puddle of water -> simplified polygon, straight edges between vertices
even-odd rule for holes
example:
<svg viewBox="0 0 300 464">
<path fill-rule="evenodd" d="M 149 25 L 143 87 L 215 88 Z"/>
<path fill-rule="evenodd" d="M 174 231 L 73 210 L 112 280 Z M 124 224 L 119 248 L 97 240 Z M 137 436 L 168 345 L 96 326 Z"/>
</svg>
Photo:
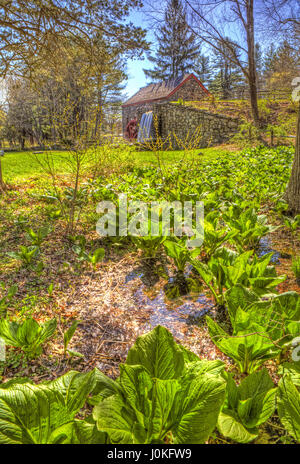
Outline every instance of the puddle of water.
<svg viewBox="0 0 300 464">
<path fill-rule="evenodd" d="M 164 280 L 150 287 L 145 284 L 145 273 L 140 269 L 134 269 L 126 275 L 124 283 L 125 287 L 130 282 L 136 279 L 140 278 L 139 287 L 133 292 L 133 298 L 136 302 L 137 306 L 148 313 L 149 319 L 145 325 L 144 330 L 150 330 L 158 325 L 164 326 L 170 330 L 172 334 L 178 338 L 183 339 L 186 333 L 192 325 L 197 325 L 204 316 L 215 308 L 212 301 L 208 299 L 204 293 L 199 293 L 202 289 L 202 284 L 197 289 L 193 281 L 194 279 L 189 278 L 192 269 L 192 265 L 188 265 L 184 276 L 188 279 L 190 288 L 192 288 L 192 292 L 187 295 L 182 296 L 178 296 L 172 299 L 168 297 L 168 288 L 171 289 L 170 295 L 172 292 L 172 287 L 176 287 L 175 280 L 175 276 L 169 276 L 167 286 Z"/>
<path fill-rule="evenodd" d="M 125 277 L 125 284 L 126 284 L 133 280 L 137 278 L 141 278 L 143 275 L 143 273 L 136 270 L 132 270 L 132 271 L 128 273 Z"/>
<path fill-rule="evenodd" d="M 198 323 L 204 315 L 211 311 L 214 307 L 213 303 L 206 298 L 205 294 L 198 295 L 195 297 L 189 295 L 189 296 L 178 298 L 174 300 L 168 300 L 165 295 L 164 290 L 160 289 L 156 294 L 149 296 L 149 292 L 146 292 L 144 286 L 141 286 L 133 295 L 140 306 L 149 311 L 149 320 L 145 327 L 148 331 L 159 324 L 168 328 L 175 337 L 183 339 L 189 327 Z"/>
<path fill-rule="evenodd" d="M 257 256 L 261 257 L 273 251 L 273 255 L 270 261 L 270 263 L 276 264 L 280 264 L 280 258 L 282 257 L 280 252 L 272 248 L 272 244 L 269 238 L 268 237 L 265 237 L 261 238 L 257 252 Z"/>
<path fill-rule="evenodd" d="M 191 294 L 170 299 L 167 297 L 168 291 L 166 293 L 166 284 L 164 289 L 155 285 L 150 288 L 143 283 L 145 275 L 140 269 L 135 269 L 128 273 L 125 279 L 125 285 L 131 281 L 138 278 L 141 279 L 140 286 L 132 295 L 138 306 L 149 313 L 149 320 L 145 326 L 145 330 L 150 330 L 157 325 L 161 325 L 167 327 L 173 335 L 180 339 L 183 339 L 190 326 L 198 324 L 204 315 L 214 310 L 214 305 L 212 301 L 208 299 L 204 293 Z M 268 237 L 263 237 L 260 241 L 259 247 L 256 254 L 261 257 L 268 253 L 273 252 L 271 263 L 276 264 L 280 263 L 281 254 L 276 250 L 272 249 L 272 243 Z M 168 280 L 168 284 L 172 291 L 172 284 L 175 285 L 175 279 L 172 275 Z M 192 267 L 190 264 L 184 274 L 186 278 L 189 278 Z"/>
</svg>

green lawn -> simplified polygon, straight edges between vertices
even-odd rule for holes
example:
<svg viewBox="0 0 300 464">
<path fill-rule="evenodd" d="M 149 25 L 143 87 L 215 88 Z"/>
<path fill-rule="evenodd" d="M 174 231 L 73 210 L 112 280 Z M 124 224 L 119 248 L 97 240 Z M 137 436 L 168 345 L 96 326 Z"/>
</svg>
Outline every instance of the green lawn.
<svg viewBox="0 0 300 464">
<path fill-rule="evenodd" d="M 43 169 L 37 161 L 36 159 L 37 155 L 41 160 L 45 160 L 45 155 L 43 154 L 34 155 L 30 152 L 7 152 L 1 160 L 2 166 L 3 176 L 5 181 L 19 181 L 33 177 L 37 175 L 43 174 Z M 53 158 L 55 167 L 64 170 L 66 169 L 66 164 L 67 152 L 59 151 L 53 153 Z"/>
<path fill-rule="evenodd" d="M 46 156 L 42 153 L 35 155 L 27 151 L 25 152 L 7 152 L 1 160 L 4 180 L 8 182 L 21 182 L 29 179 L 34 180 L 35 177 L 41 178 L 44 174 L 43 169 L 36 159 L 45 160 Z M 182 151 L 170 151 L 160 152 L 159 159 L 161 163 L 166 164 L 178 162 L 183 159 L 194 159 L 198 157 L 207 158 L 222 156 L 229 153 L 229 149 L 214 147 L 210 148 L 193 150 L 186 154 Z M 135 152 L 131 161 L 138 166 L 156 164 L 158 163 L 158 158 L 155 153 L 147 151 L 148 152 Z M 63 174 L 67 172 L 67 165 L 68 151 L 53 151 L 52 154 L 55 168 Z"/>
</svg>

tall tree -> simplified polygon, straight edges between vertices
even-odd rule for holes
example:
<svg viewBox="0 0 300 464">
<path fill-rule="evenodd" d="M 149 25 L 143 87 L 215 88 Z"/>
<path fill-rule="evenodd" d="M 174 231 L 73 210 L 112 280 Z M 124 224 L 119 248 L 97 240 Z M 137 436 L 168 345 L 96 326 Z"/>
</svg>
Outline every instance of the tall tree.
<svg viewBox="0 0 300 464">
<path fill-rule="evenodd" d="M 267 89 L 275 92 L 286 91 L 291 92 L 292 88 L 291 84 L 299 65 L 299 55 L 297 50 L 285 39 L 275 50 L 273 47 L 268 50 L 265 62 L 265 77 Z"/>
<path fill-rule="evenodd" d="M 233 97 L 235 91 L 236 91 L 241 87 L 242 81 L 242 76 L 240 71 L 238 67 L 234 64 L 230 58 L 231 52 L 225 47 L 222 54 L 218 53 L 220 52 L 213 51 L 214 60 L 213 58 L 214 77 L 211 82 L 209 88 L 213 93 L 218 95 L 221 99 L 228 99 Z M 237 49 L 234 53 L 238 54 Z"/>
<path fill-rule="evenodd" d="M 126 77 L 124 63 L 125 58 L 139 56 L 148 45 L 145 40 L 145 31 L 129 22 L 128 17 L 131 10 L 141 5 L 140 0 L 128 0 L 109 2 L 101 0 L 14 0 L 0 1 L 0 75 L 9 76 L 8 108 L 6 132 L 10 139 L 17 139 L 22 146 L 28 138 L 41 143 L 46 140 L 57 141 L 64 139 L 72 140 L 77 132 L 88 134 L 91 138 L 103 127 L 105 106 L 111 102 L 115 106 L 122 90 L 122 82 Z M 93 134 L 89 132 L 93 124 Z"/>
<path fill-rule="evenodd" d="M 40 145 L 46 142 L 59 143 L 64 142 L 69 144 L 79 136 L 86 136 L 90 139 L 99 138 L 107 119 L 106 114 L 111 111 L 111 107 L 116 108 L 121 101 L 121 93 L 125 77 L 123 57 L 118 52 L 118 48 L 108 45 L 99 35 L 94 37 L 93 44 L 93 61 L 91 62 L 89 54 L 86 54 L 84 49 L 76 47 L 71 40 L 61 56 L 59 66 L 53 67 L 50 62 L 47 67 L 43 65 L 33 71 L 30 80 L 26 78 L 27 74 L 24 69 L 25 77 L 7 79 L 7 104 L 6 133 L 9 140 L 16 141 L 23 147 L 26 140 L 35 141 Z"/>
<path fill-rule="evenodd" d="M 155 64 L 154 69 L 148 70 L 144 70 L 146 76 L 150 78 L 154 81 L 159 81 L 178 77 L 195 69 L 195 64 L 194 62 L 199 54 L 199 48 L 195 40 L 195 36 L 189 30 L 186 18 L 186 13 L 180 0 L 169 0 L 165 11 L 163 23 L 159 27 L 155 34 L 156 39 L 159 45 L 156 51 L 155 56 L 149 55 L 149 61 Z"/>
<path fill-rule="evenodd" d="M 274 64 L 275 64 L 277 49 L 273 42 L 265 51 L 263 59 L 263 66 L 264 78 L 266 79 L 270 78 L 271 74 L 274 72 L 275 68 Z"/>
<path fill-rule="evenodd" d="M 255 22 L 254 5 L 258 4 L 257 0 L 215 0 L 215 3 L 210 0 L 185 0 L 188 7 L 191 19 L 190 28 L 200 40 L 212 47 L 216 52 L 223 56 L 227 56 L 234 65 L 238 67 L 243 74 L 248 84 L 253 119 L 256 126 L 260 125 L 258 106 L 257 87 L 257 78 L 255 54 Z M 236 23 L 236 31 L 241 30 L 242 32 L 239 37 L 229 36 L 228 31 L 224 25 L 229 24 Z"/>
<path fill-rule="evenodd" d="M 77 46 L 85 49 L 92 58 L 93 50 L 90 38 L 94 37 L 95 33 L 100 33 L 105 40 L 109 41 L 111 45 L 118 45 L 119 49 L 130 55 L 139 55 L 147 45 L 145 41 L 145 31 L 128 21 L 128 16 L 132 9 L 141 5 L 140 0 L 126 0 L 109 2 L 103 0 L 5 0 L 0 2 L 0 73 L 5 74 L 10 72 L 12 68 L 22 73 L 25 66 L 31 70 L 36 64 L 54 62 L 58 58 L 66 40 L 73 39 Z"/>
<path fill-rule="evenodd" d="M 212 67 L 209 56 L 207 56 L 201 53 L 202 54 L 198 55 L 195 61 L 194 67 L 195 73 L 200 80 L 204 85 L 208 87 L 211 81 L 212 75 Z"/>
<path fill-rule="evenodd" d="M 273 0 L 265 0 L 269 13 L 273 20 L 276 26 L 276 30 L 284 32 L 289 43 L 299 55 L 300 11 L 300 3 L 293 0 L 281 0 L 280 2 L 276 2 Z M 292 94 L 293 98 L 298 104 L 298 112 L 296 132 L 295 154 L 293 162 L 291 174 L 285 194 L 285 199 L 287 200 L 290 212 L 294 214 L 300 214 L 300 87 L 299 68 L 299 60 L 298 65 L 295 70 L 294 78 L 292 84 L 295 86 Z"/>
<path fill-rule="evenodd" d="M 280 0 L 280 2 L 273 0 L 264 0 L 265 6 L 268 10 L 268 13 L 272 20 L 275 26 L 274 34 L 278 31 L 284 34 L 289 43 L 289 47 L 293 48 L 299 57 L 300 16 L 300 6 L 298 1 L 294 0 Z M 294 71 L 294 77 L 292 84 L 295 86 L 292 94 L 294 100 L 298 105 L 298 112 L 296 132 L 295 154 L 293 162 L 291 174 L 285 194 L 286 199 L 291 213 L 296 214 L 300 214 L 300 89 L 299 68 L 299 61 L 297 61 L 297 65 Z M 275 58 L 275 62 L 272 70 L 276 72 L 276 55 Z"/>
<path fill-rule="evenodd" d="M 285 195 L 285 198 L 288 203 L 290 212 L 296 214 L 300 214 L 300 99 L 299 97 L 298 109 L 298 113 L 296 135 L 295 154 L 292 169 L 291 175 L 289 181 Z M 300 87 L 299 90 L 300 93 Z"/>
<path fill-rule="evenodd" d="M 257 84 L 258 90 L 262 90 L 261 89 L 263 86 L 263 74 L 264 62 L 263 53 L 261 47 L 259 43 L 256 43 L 255 48 L 255 62 L 257 77 Z"/>
</svg>

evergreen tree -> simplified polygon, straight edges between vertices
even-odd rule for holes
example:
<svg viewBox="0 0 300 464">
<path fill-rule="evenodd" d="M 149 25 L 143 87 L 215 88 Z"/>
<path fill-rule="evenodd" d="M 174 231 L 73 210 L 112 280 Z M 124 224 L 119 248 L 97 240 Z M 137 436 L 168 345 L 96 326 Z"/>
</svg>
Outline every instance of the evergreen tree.
<svg viewBox="0 0 300 464">
<path fill-rule="evenodd" d="M 230 54 L 233 52 L 229 49 L 226 49 L 224 44 L 224 49 L 222 55 L 217 52 L 214 53 L 215 57 L 213 61 L 214 77 L 209 86 L 209 90 L 216 95 L 222 99 L 230 99 L 236 91 L 243 91 L 245 84 L 243 77 L 238 67 L 234 65 L 230 59 Z M 236 49 L 235 51 L 236 55 L 238 52 Z"/>
<path fill-rule="evenodd" d="M 154 34 L 159 45 L 154 56 L 148 56 L 149 60 L 156 65 L 153 70 L 144 70 L 146 76 L 155 81 L 159 81 L 174 78 L 195 70 L 195 60 L 199 54 L 199 49 L 194 36 L 189 30 L 185 10 L 180 0 L 169 0 L 165 12 L 164 22 Z"/>
<path fill-rule="evenodd" d="M 268 49 L 266 51 L 264 57 L 264 72 L 265 78 L 268 78 L 269 77 L 271 73 L 273 73 L 275 69 L 276 53 L 276 48 L 274 44 L 272 43 Z"/>
<path fill-rule="evenodd" d="M 291 92 L 291 83 L 293 79 L 297 74 L 297 70 L 299 70 L 299 56 L 297 50 L 294 49 L 288 41 L 283 41 L 277 48 L 271 47 L 267 52 L 264 63 L 264 70 L 267 88 L 270 91 L 278 92 L 282 91 Z"/>
<path fill-rule="evenodd" d="M 255 59 L 257 78 L 257 84 L 258 90 L 261 90 L 264 84 L 263 75 L 263 69 L 264 65 L 263 54 L 260 46 L 259 43 L 256 43 L 255 48 Z"/>
<path fill-rule="evenodd" d="M 211 66 L 209 57 L 202 54 L 200 54 L 195 61 L 195 73 L 199 79 L 205 86 L 209 86 L 211 81 L 212 72 L 212 68 Z"/>
</svg>

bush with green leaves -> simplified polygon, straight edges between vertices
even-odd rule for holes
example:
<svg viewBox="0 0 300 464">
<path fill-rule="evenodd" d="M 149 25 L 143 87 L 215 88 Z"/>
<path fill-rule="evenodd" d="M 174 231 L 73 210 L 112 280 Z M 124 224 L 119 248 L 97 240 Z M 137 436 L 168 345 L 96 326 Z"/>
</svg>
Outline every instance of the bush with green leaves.
<svg viewBox="0 0 300 464">
<path fill-rule="evenodd" d="M 248 376 L 237 386 L 231 374 L 227 373 L 227 382 L 226 399 L 218 419 L 218 428 L 220 432 L 224 437 L 240 443 L 247 443 L 253 441 L 258 435 L 258 430 L 259 426 L 266 422 L 275 411 L 275 403 L 276 389 L 270 376 L 265 368 Z"/>
<path fill-rule="evenodd" d="M 17 285 L 13 285 L 7 289 L 5 287 L 3 283 L 1 283 L 1 287 L 3 292 L 4 292 L 4 295 L 0 297 L 0 318 L 2 317 L 6 317 L 7 313 L 7 309 L 9 305 L 12 301 L 18 289 Z"/>
<path fill-rule="evenodd" d="M 207 322 L 210 336 L 218 348 L 237 363 L 242 373 L 251 373 L 258 369 L 266 360 L 282 356 L 287 351 L 291 348 L 292 341 L 300 332 L 300 295 L 295 292 L 288 292 L 262 300 L 253 292 L 240 285 L 236 285 L 226 293 L 228 312 L 232 327 L 232 334 L 225 332 L 220 325 L 207 316 Z"/>
<path fill-rule="evenodd" d="M 172 335 L 163 327 L 157 326 L 153 331 L 138 338 L 135 344 L 130 350 L 125 364 L 120 366 L 120 376 L 115 383 L 108 379 L 92 402 L 96 404 L 93 414 L 99 430 L 107 434 L 112 444 L 164 443 L 168 436 L 168 442 L 175 443 L 205 443 L 215 428 L 220 410 L 224 400 L 226 383 L 222 375 L 223 369 L 223 363 L 219 361 L 207 361 L 201 360 L 195 355 L 174 342 Z"/>
<path fill-rule="evenodd" d="M 103 259 L 105 255 L 105 250 L 102 248 L 98 248 L 93 251 L 89 252 L 86 251 L 86 239 L 83 235 L 79 235 L 74 237 L 70 237 L 73 242 L 75 242 L 75 243 L 72 248 L 74 252 L 77 256 L 78 261 L 81 262 L 86 262 L 90 264 L 95 268 L 98 263 L 103 260 Z"/>
<path fill-rule="evenodd" d="M 298 442 L 300 442 L 300 400 L 299 383 L 298 387 L 293 383 L 293 379 L 291 375 L 285 374 L 282 378 L 279 383 L 277 401 L 278 412 L 280 420 L 285 428 L 292 437 Z"/>
<path fill-rule="evenodd" d="M 169 239 L 164 242 L 165 251 L 168 257 L 172 258 L 176 267 L 178 272 L 184 272 L 185 268 L 187 262 L 194 257 L 198 256 L 200 252 L 200 248 L 195 248 L 191 250 L 186 246 L 187 237 L 182 237 L 184 238 L 171 240 Z"/>
<path fill-rule="evenodd" d="M 273 359 L 279 356 L 281 349 L 273 342 L 263 326 L 261 326 L 253 322 L 251 325 L 248 324 L 246 329 L 238 325 L 232 336 L 224 331 L 220 325 L 219 325 L 208 316 L 206 316 L 209 334 L 215 344 L 222 352 L 235 361 L 241 373 L 245 373 L 250 374 L 254 372 L 269 359 Z"/>
<path fill-rule="evenodd" d="M 138 249 L 142 250 L 144 257 L 147 258 L 154 259 L 156 256 L 158 252 L 160 247 L 164 242 L 166 238 L 167 237 L 161 236 L 157 236 L 148 235 L 144 236 L 131 236 L 131 239 Z"/>
<path fill-rule="evenodd" d="M 22 229 L 22 230 L 25 229 L 28 224 L 29 220 L 30 219 L 26 216 L 22 214 L 19 214 L 15 220 L 14 218 L 14 223 L 16 227 Z"/>
<path fill-rule="evenodd" d="M 296 215 L 295 217 L 283 216 L 282 218 L 285 225 L 290 231 L 294 236 L 299 229 L 300 227 L 300 215 Z"/>
<path fill-rule="evenodd" d="M 259 326 L 261 331 L 273 341 L 280 350 L 281 355 L 290 348 L 294 338 L 298 336 L 300 332 L 300 295 L 296 292 L 290 291 L 278 295 L 274 295 L 267 299 L 261 300 L 252 292 L 239 285 L 230 289 L 226 294 L 226 298 L 228 306 L 228 311 L 234 333 L 240 330 L 247 330 L 251 331 L 251 327 L 255 325 Z"/>
<path fill-rule="evenodd" d="M 237 233 L 236 231 L 230 231 L 225 227 L 220 227 L 219 215 L 219 211 L 212 211 L 206 215 L 204 224 L 204 228 L 205 232 L 204 237 L 203 247 L 207 257 L 209 258 L 213 256 L 217 249 L 218 249 L 226 242 L 234 238 Z"/>
<path fill-rule="evenodd" d="M 21 262 L 23 266 L 28 267 L 32 266 L 38 256 L 40 252 L 40 248 L 37 246 L 25 246 L 21 245 L 18 251 L 14 252 L 7 252 L 8 256 Z"/>
<path fill-rule="evenodd" d="M 234 234 L 232 239 L 240 251 L 246 249 L 253 249 L 257 247 L 261 238 L 270 233 L 275 231 L 278 227 L 268 224 L 268 219 L 266 215 L 258 215 L 255 208 L 249 208 L 241 212 L 238 216 L 231 214 L 225 214 L 224 219 Z"/>
<path fill-rule="evenodd" d="M 0 444 L 82 444 L 105 443 L 106 438 L 104 434 L 98 431 L 92 417 L 88 417 L 84 420 L 75 419 L 78 413 L 85 404 L 88 396 L 96 386 L 101 373 L 96 370 L 86 373 L 79 373 L 75 371 L 71 371 L 55 380 L 37 385 L 27 379 L 12 380 L 0 385 Z"/>
<path fill-rule="evenodd" d="M 247 288 L 252 289 L 255 294 L 262 296 L 274 293 L 277 285 L 285 280 L 287 276 L 277 276 L 275 267 L 269 264 L 272 257 L 272 253 L 259 257 L 253 254 L 252 250 L 239 254 L 225 247 L 218 249 L 206 264 L 196 259 L 190 259 L 191 263 L 211 292 L 216 304 L 224 306 L 225 302 L 225 291 L 238 284 L 240 284 Z"/>
<path fill-rule="evenodd" d="M 45 240 L 46 238 L 49 234 L 51 230 L 51 227 L 47 226 L 46 227 L 42 227 L 37 230 L 36 232 L 31 228 L 27 228 L 26 230 L 27 232 L 26 237 L 28 241 L 30 241 L 33 246 L 40 247 Z"/>
<path fill-rule="evenodd" d="M 14 321 L 10 322 L 6 319 L 0 319 L 0 336 L 4 341 L 6 345 L 20 348 L 28 357 L 33 358 L 40 355 L 42 352 L 42 346 L 44 342 L 52 337 L 56 329 L 57 323 L 55 318 L 40 325 L 34 318 L 29 318 L 21 323 Z"/>
</svg>

